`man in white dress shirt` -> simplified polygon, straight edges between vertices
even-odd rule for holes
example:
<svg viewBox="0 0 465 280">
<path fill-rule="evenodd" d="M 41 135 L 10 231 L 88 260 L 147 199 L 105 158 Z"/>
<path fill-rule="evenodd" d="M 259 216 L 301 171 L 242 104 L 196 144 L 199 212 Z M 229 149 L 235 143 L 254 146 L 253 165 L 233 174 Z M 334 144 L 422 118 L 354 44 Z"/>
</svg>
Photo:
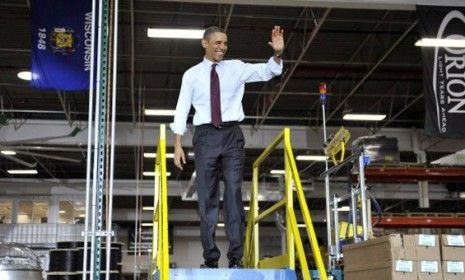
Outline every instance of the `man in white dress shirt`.
<svg viewBox="0 0 465 280">
<path fill-rule="evenodd" d="M 217 268 L 220 252 L 215 243 L 215 232 L 218 221 L 220 200 L 219 180 L 221 176 L 225 185 L 223 199 L 223 210 L 225 229 L 229 242 L 228 256 L 230 268 L 242 268 L 243 246 L 245 223 L 245 215 L 242 202 L 241 187 L 245 155 L 244 144 L 244 137 L 239 124 L 244 118 L 242 105 L 245 83 L 263 81 L 267 81 L 282 72 L 282 63 L 281 56 L 284 50 L 283 30 L 279 26 L 275 26 L 271 32 L 271 41 L 267 42 L 275 54 L 265 63 L 250 64 L 237 60 L 222 60 L 228 48 L 227 36 L 223 29 L 214 26 L 206 29 L 201 43 L 206 52 L 203 61 L 189 69 L 184 73 L 174 121 L 170 126 L 175 135 L 174 152 L 174 163 L 181 171 L 186 161 L 181 139 L 186 130 L 186 122 L 191 106 L 196 110 L 192 121 L 195 127 L 193 142 L 195 158 L 196 182 L 204 263 L 200 267 L 211 268 Z"/>
</svg>

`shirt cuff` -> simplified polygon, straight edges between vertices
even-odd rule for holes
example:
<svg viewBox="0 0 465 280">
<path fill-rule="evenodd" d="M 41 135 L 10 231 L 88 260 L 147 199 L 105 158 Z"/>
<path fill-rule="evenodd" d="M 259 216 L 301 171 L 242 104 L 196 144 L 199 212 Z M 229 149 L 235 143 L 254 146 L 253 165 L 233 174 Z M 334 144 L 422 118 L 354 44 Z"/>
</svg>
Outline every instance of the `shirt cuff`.
<svg viewBox="0 0 465 280">
<path fill-rule="evenodd" d="M 279 64 L 275 61 L 273 57 L 272 57 L 268 60 L 267 65 L 268 69 L 275 75 L 279 75 L 282 73 L 283 65 L 283 59 L 280 59 L 280 63 Z"/>
<path fill-rule="evenodd" d="M 186 126 L 182 127 L 176 125 L 176 123 L 172 122 L 174 123 L 170 123 L 170 125 L 169 125 L 173 133 L 175 134 L 182 135 L 180 136 L 184 135 L 187 130 L 187 127 Z"/>
</svg>

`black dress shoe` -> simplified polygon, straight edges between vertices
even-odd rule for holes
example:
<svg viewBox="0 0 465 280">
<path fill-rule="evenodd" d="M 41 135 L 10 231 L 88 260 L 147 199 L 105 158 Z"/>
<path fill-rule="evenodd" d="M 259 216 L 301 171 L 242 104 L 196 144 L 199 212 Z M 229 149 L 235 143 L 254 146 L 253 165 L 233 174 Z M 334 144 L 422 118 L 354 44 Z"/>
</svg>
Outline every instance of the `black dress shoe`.
<svg viewBox="0 0 465 280">
<path fill-rule="evenodd" d="M 200 266 L 200 268 L 218 268 L 218 262 L 214 261 L 205 261 L 203 265 L 202 263 Z"/>
<path fill-rule="evenodd" d="M 243 267 L 241 260 L 235 259 L 231 259 L 229 262 L 229 268 L 234 269 L 238 269 Z"/>
</svg>

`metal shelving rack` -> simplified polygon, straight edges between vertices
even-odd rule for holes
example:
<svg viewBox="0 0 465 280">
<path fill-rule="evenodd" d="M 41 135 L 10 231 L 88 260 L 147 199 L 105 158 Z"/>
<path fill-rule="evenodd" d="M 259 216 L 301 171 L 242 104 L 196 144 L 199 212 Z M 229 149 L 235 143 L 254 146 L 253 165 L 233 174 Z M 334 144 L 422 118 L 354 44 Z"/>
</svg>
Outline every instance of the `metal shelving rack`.
<svg viewBox="0 0 465 280">
<path fill-rule="evenodd" d="M 92 0 L 92 7 L 93 22 L 92 27 L 91 64 L 89 88 L 88 146 L 87 155 L 86 186 L 86 216 L 84 234 L 84 251 L 87 253 L 89 237 L 91 242 L 90 280 L 100 280 L 102 255 L 101 257 L 102 242 L 106 240 L 106 279 L 109 280 L 111 241 L 113 233 L 112 226 L 113 183 L 114 171 L 114 149 L 116 110 L 116 80 L 117 66 L 118 0 L 104 0 L 100 1 Z M 87 254 L 84 254 L 82 279 L 87 280 Z M 104 209 L 104 194 L 107 198 L 106 213 Z M 97 46 L 95 46 L 96 38 L 95 37 L 97 32 Z M 95 15 L 98 8 L 98 18 Z M 95 74 L 93 66 L 97 67 Z M 92 145 L 95 150 L 91 153 Z M 89 231 L 89 224 L 92 229 Z M 91 166 L 93 169 L 91 174 Z"/>
</svg>

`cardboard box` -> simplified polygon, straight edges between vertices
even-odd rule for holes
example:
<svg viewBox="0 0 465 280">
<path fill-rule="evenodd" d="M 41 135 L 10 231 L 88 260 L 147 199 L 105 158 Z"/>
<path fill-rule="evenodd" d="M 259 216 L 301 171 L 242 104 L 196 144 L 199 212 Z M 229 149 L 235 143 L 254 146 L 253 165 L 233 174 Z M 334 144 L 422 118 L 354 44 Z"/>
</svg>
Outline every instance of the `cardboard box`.
<svg viewBox="0 0 465 280">
<path fill-rule="evenodd" d="M 414 255 L 414 243 L 406 244 L 400 234 L 393 234 L 385 236 L 363 242 L 348 245 L 343 248 L 344 258 L 344 279 L 347 280 L 417 280 L 417 266 L 414 260 L 405 259 Z"/>
<path fill-rule="evenodd" d="M 441 235 L 441 250 L 442 260 L 449 261 L 465 261 L 465 235 Z"/>
<path fill-rule="evenodd" d="M 363 266 L 349 268 L 345 265 L 344 272 L 344 280 L 410 280 L 417 280 L 417 275 L 415 261 L 395 260 L 394 261 L 390 261 L 373 264 L 367 264 Z"/>
<path fill-rule="evenodd" d="M 414 255 L 413 249 L 413 245 L 403 241 L 401 234 L 392 234 L 386 236 L 380 237 L 363 242 L 350 244 L 344 247 L 343 246 L 344 262 L 345 268 L 350 267 L 357 267 L 365 265 L 368 263 L 376 264 L 377 263 L 383 263 L 395 260 L 411 260 Z"/>
<path fill-rule="evenodd" d="M 420 261 L 416 261 L 417 269 L 418 280 L 442 280 L 443 275 L 442 272 L 441 265 L 442 267 L 441 261 L 437 260 L 422 260 Z"/>
<path fill-rule="evenodd" d="M 432 260 L 441 261 L 440 245 L 438 235 L 416 234 L 412 235 L 403 235 L 404 245 L 405 248 L 409 248 L 413 247 L 413 256 L 408 256 L 408 259 L 411 259 L 419 261 L 424 260 Z M 411 252 L 409 249 L 407 253 Z"/>
<path fill-rule="evenodd" d="M 465 262 L 461 261 L 443 261 L 442 263 L 443 277 L 444 280 L 461 280 L 465 279 Z"/>
</svg>

